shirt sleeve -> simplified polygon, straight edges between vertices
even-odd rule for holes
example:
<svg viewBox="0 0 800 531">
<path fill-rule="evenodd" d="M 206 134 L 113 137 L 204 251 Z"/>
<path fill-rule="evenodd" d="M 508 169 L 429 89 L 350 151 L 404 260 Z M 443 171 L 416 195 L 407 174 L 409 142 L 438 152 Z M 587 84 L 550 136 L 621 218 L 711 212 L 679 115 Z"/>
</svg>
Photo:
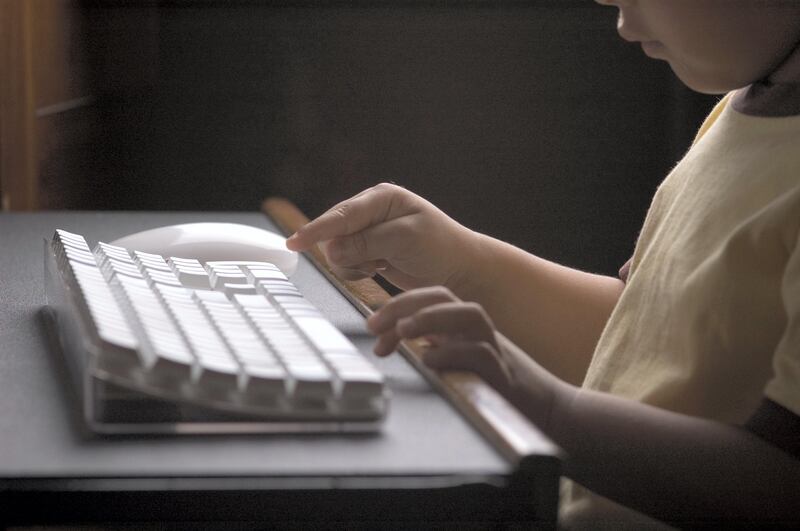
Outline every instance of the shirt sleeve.
<svg viewBox="0 0 800 531">
<path fill-rule="evenodd" d="M 627 284 L 628 279 L 632 262 L 632 258 L 625 262 L 625 264 L 619 269 L 618 276 L 623 282 Z"/>
<path fill-rule="evenodd" d="M 773 377 L 768 383 L 765 389 L 765 396 L 797 415 L 800 415 L 800 246 L 796 246 L 787 263 L 781 287 L 781 294 L 787 317 L 787 324 L 773 357 Z"/>
</svg>

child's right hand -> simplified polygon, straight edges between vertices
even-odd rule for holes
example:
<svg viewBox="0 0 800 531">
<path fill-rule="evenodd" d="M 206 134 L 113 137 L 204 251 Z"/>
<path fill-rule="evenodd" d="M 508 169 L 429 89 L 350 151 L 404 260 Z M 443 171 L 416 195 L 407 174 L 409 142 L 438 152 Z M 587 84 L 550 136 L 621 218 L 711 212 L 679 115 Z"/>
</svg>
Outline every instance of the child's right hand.
<svg viewBox="0 0 800 531">
<path fill-rule="evenodd" d="M 338 276 L 351 280 L 367 277 L 379 272 L 389 281 L 404 290 L 433 285 L 442 285 L 453 288 L 465 274 L 464 265 L 471 263 L 466 254 L 477 247 L 477 234 L 462 226 L 426 200 L 401 187 L 392 184 L 382 183 L 338 204 L 301 228 L 287 240 L 287 248 L 301 252 L 319 243 L 329 264 Z"/>
</svg>

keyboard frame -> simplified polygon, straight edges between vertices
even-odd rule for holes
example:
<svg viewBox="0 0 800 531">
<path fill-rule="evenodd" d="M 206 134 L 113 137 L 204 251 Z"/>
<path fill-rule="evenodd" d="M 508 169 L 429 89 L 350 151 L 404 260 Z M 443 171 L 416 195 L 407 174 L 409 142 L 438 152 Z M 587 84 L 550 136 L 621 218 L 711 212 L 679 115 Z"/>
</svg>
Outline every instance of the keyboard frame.
<svg viewBox="0 0 800 531">
<path fill-rule="evenodd" d="M 290 419 L 261 417 L 207 407 L 195 402 L 185 402 L 162 398 L 151 395 L 138 391 L 126 381 L 104 371 L 96 366 L 97 353 L 78 310 L 78 302 L 62 280 L 50 239 L 44 239 L 45 289 L 47 304 L 45 315 L 53 340 L 66 360 L 72 380 L 79 393 L 83 419 L 89 430 L 98 434 L 113 435 L 237 434 L 350 433 L 366 433 L 380 431 L 388 414 L 388 410 L 380 419 L 358 420 L 299 418 L 293 413 Z"/>
</svg>

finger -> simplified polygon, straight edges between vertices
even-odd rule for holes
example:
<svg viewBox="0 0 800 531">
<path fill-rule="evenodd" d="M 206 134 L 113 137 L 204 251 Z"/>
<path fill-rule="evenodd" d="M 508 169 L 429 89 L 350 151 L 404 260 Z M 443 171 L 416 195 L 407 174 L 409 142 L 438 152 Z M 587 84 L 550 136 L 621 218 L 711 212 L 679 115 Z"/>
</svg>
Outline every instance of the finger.
<svg viewBox="0 0 800 531">
<path fill-rule="evenodd" d="M 370 276 L 367 272 L 365 267 L 363 271 L 359 264 L 350 266 L 339 266 L 330 262 L 330 260 L 327 260 L 330 268 L 334 275 L 341 279 L 348 280 L 359 280 Z M 324 255 L 327 257 L 329 247 L 331 242 L 328 240 L 319 243 L 319 247 Z"/>
<path fill-rule="evenodd" d="M 440 335 L 451 336 L 457 339 L 462 338 L 477 341 L 485 341 L 494 344 L 494 328 L 488 316 L 480 305 L 476 303 L 456 301 L 458 302 L 444 302 L 427 306 L 412 314 L 397 321 L 397 331 L 401 338 L 414 338 L 426 335 Z"/>
<path fill-rule="evenodd" d="M 498 389 L 507 381 L 508 377 L 500 361 L 496 349 L 490 344 L 486 342 L 460 341 L 451 341 L 442 345 L 425 350 L 422 355 L 422 359 L 426 366 L 436 371 L 467 371 L 475 373 L 492 386 Z"/>
<path fill-rule="evenodd" d="M 378 337 L 378 339 L 373 347 L 373 352 L 377 355 L 383 357 L 390 354 L 396 350 L 400 341 L 400 337 L 394 329 L 391 329 Z"/>
<path fill-rule="evenodd" d="M 427 306 L 444 302 L 451 302 L 459 300 L 448 289 L 441 286 L 432 286 L 408 291 L 394 297 L 366 320 L 368 327 L 374 334 L 381 334 L 387 330 L 395 327 L 398 320 L 413 314 Z"/>
<path fill-rule="evenodd" d="M 355 233 L 388 218 L 391 210 L 392 197 L 396 190 L 390 185 L 379 185 L 368 189 L 353 197 L 341 202 L 299 229 L 287 239 L 287 247 L 292 250 L 301 251 L 309 248 L 318 242 Z"/>
<path fill-rule="evenodd" d="M 404 255 L 407 248 L 414 243 L 414 224 L 413 215 L 396 218 L 374 225 L 353 234 L 337 237 L 327 242 L 324 248 L 324 252 L 329 262 L 342 267 L 351 267 L 357 264 Z"/>
<path fill-rule="evenodd" d="M 374 276 L 377 269 L 385 270 L 386 262 L 382 260 L 376 260 L 344 265 L 337 265 L 328 260 L 328 264 L 335 275 L 346 280 L 357 280 Z M 329 254 L 329 249 L 331 240 L 320 242 L 319 246 L 326 258 Z"/>
<path fill-rule="evenodd" d="M 365 278 L 371 278 L 379 271 L 385 270 L 385 264 L 381 261 L 372 261 L 359 264 L 352 267 L 340 267 L 331 265 L 332 272 L 338 277 L 345 280 L 359 280 Z"/>
<path fill-rule="evenodd" d="M 395 328 L 390 328 L 380 335 L 373 348 L 376 355 L 383 357 L 389 355 L 397 349 L 402 338 L 398 334 Z M 425 336 L 425 344 L 430 345 L 436 345 L 447 340 L 445 337 L 431 336 Z"/>
</svg>

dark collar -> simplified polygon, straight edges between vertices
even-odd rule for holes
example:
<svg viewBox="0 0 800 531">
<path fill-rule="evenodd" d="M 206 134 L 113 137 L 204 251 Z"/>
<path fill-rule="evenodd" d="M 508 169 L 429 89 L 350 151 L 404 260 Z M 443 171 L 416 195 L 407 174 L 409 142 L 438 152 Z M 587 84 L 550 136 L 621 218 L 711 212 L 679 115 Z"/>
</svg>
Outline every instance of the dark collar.
<svg viewBox="0 0 800 531">
<path fill-rule="evenodd" d="M 800 44 L 787 57 L 766 79 L 758 81 L 749 86 L 737 91 L 734 95 L 731 103 L 734 109 L 745 114 L 755 116 L 780 117 L 800 115 Z"/>
</svg>

